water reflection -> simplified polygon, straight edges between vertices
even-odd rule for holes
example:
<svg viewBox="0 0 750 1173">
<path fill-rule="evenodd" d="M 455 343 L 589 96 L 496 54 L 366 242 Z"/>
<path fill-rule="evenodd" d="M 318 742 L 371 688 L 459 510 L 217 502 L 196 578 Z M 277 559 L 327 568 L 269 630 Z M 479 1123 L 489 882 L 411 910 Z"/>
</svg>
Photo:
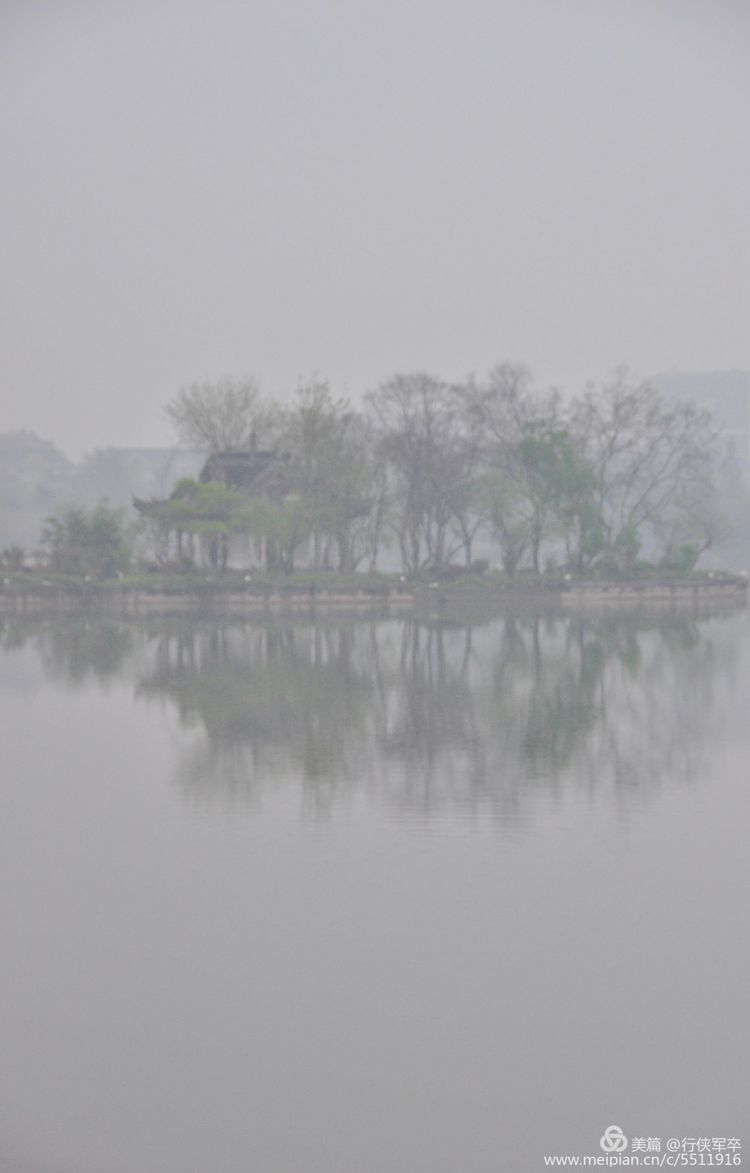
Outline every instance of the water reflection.
<svg viewBox="0 0 750 1173">
<path fill-rule="evenodd" d="M 114 619 L 86 619 L 77 615 L 66 620 L 13 619 L 0 624 L 0 650 L 10 652 L 27 647 L 36 652 L 47 677 L 75 687 L 93 679 L 101 684 L 124 675 L 128 661 L 135 651 L 139 641 L 137 628 Z"/>
<path fill-rule="evenodd" d="M 645 800 L 659 785 L 689 781 L 703 770 L 721 732 L 723 706 L 738 667 L 737 617 L 697 620 L 685 617 L 508 615 L 480 626 L 440 624 L 407 619 L 318 623 L 296 621 L 252 624 L 182 620 L 141 626 L 116 622 L 4 626 L 1 639 L 6 648 L 31 643 L 50 676 L 77 684 L 87 680 L 131 679 L 136 697 L 173 705 L 183 731 L 176 772 L 179 786 L 196 801 L 255 802 L 281 782 L 301 785 L 306 814 L 318 817 L 338 802 L 369 796 L 403 813 L 428 817 L 440 811 L 491 812 L 503 822 L 524 822 L 540 800 L 558 801 L 567 793 L 628 805 Z"/>
<path fill-rule="evenodd" d="M 535 618 L 520 627 L 511 620 L 505 624 L 499 652 L 494 659 L 494 687 L 483 711 L 487 723 L 497 722 L 496 736 L 486 739 L 489 752 L 488 779 L 504 773 L 504 783 L 497 794 L 506 808 L 520 811 L 529 783 L 556 795 L 564 784 L 590 796 L 608 794 L 620 803 L 647 796 L 654 787 L 666 781 L 688 780 L 702 769 L 722 716 L 716 699 L 737 669 L 737 646 L 721 632 L 678 617 L 656 621 L 600 617 L 595 620 L 573 619 L 551 624 Z"/>
<path fill-rule="evenodd" d="M 356 769 L 358 749 L 364 743 L 372 682 L 357 650 L 354 629 L 286 626 L 252 627 L 213 626 L 203 630 L 185 629 L 156 636 L 152 670 L 142 675 L 136 690 L 145 697 L 169 697 L 177 707 L 183 726 L 200 729 L 204 735 L 183 755 L 179 771 L 180 783 L 191 793 L 238 795 L 250 798 L 261 783 L 300 773 L 320 805 L 329 801 L 341 780 L 350 778 Z"/>
</svg>

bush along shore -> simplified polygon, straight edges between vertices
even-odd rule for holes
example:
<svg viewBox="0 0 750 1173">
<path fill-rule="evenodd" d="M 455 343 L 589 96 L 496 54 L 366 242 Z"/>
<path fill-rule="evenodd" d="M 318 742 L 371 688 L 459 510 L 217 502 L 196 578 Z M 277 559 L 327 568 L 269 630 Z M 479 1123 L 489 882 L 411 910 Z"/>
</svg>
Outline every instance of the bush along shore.
<svg viewBox="0 0 750 1173">
<path fill-rule="evenodd" d="M 416 609 L 437 610 L 455 605 L 482 610 L 507 601 L 554 602 L 567 606 L 586 602 L 629 605 L 640 601 L 673 603 L 725 599 L 747 601 L 748 575 L 706 570 L 679 577 L 643 563 L 627 576 L 576 577 L 569 574 L 521 575 L 510 578 L 498 571 L 423 573 L 408 577 L 400 574 L 301 571 L 287 576 L 231 570 L 220 576 L 209 572 L 161 573 L 152 571 L 108 577 L 51 574 L 40 571 L 6 572 L 0 581 L 0 610 L 5 611 L 62 611 L 114 608 L 131 613 L 186 610 L 324 610 L 328 608 L 363 610 Z"/>
</svg>

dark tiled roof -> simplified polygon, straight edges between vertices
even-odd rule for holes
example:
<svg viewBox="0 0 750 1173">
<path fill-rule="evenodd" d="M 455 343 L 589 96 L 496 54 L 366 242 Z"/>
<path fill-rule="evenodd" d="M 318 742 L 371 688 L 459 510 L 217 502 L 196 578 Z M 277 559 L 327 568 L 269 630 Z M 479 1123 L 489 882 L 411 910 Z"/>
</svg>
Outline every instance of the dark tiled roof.
<svg viewBox="0 0 750 1173">
<path fill-rule="evenodd" d="M 198 479 L 203 483 L 218 483 L 251 496 L 264 496 L 279 500 L 296 491 L 299 485 L 299 475 L 288 454 L 271 451 L 232 451 L 212 454 L 206 459 Z M 188 491 L 182 493 L 176 488 L 167 500 L 155 498 L 147 500 L 133 496 L 133 505 L 140 514 L 158 516 L 162 507 L 181 496 L 190 496 Z"/>
<path fill-rule="evenodd" d="M 285 494 L 294 488 L 294 472 L 288 455 L 272 451 L 240 451 L 215 453 L 208 458 L 200 474 L 201 482 L 217 482 L 250 494 Z"/>
</svg>

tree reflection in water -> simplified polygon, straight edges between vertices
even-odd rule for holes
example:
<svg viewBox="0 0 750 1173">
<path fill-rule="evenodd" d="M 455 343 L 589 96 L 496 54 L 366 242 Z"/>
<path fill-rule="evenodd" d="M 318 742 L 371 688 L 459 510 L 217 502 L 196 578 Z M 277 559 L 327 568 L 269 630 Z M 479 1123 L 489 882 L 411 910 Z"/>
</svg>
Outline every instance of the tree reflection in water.
<svg viewBox="0 0 750 1173">
<path fill-rule="evenodd" d="M 198 726 L 206 733 L 184 758 L 180 767 L 180 781 L 191 793 L 250 795 L 263 783 L 300 776 L 321 807 L 328 805 L 343 782 L 355 776 L 357 747 L 366 739 L 367 710 L 371 687 L 365 665 L 356 661 L 354 628 L 343 626 L 333 628 L 314 625 L 215 626 L 199 630 L 189 628 L 157 637 L 153 670 L 142 678 L 137 689 L 142 696 L 169 696 L 176 704 L 185 726 Z"/>
<path fill-rule="evenodd" d="M 409 619 L 251 623 L 183 620 L 137 625 L 123 623 L 5 624 L 0 635 L 7 648 L 30 642 L 40 654 L 49 675 L 78 683 L 92 676 L 100 683 L 117 675 L 132 679 L 137 696 L 172 702 L 185 732 L 176 770 L 180 786 L 197 801 L 253 802 L 278 783 L 301 786 L 305 812 L 315 818 L 339 803 L 368 795 L 402 814 L 428 817 L 442 811 L 491 812 L 502 822 L 523 822 L 539 801 L 556 802 L 573 793 L 623 806 L 645 799 L 658 785 L 688 781 L 706 768 L 707 756 L 720 734 L 724 699 L 731 688 L 741 653 L 736 617 L 696 620 L 675 615 L 653 618 L 636 615 L 571 617 L 558 614 L 509 614 L 482 625 L 453 625 Z"/>
<path fill-rule="evenodd" d="M 128 660 L 137 654 L 138 645 L 143 643 L 143 634 L 133 625 L 114 620 L 73 616 L 65 619 L 41 620 L 35 617 L 9 620 L 0 624 L 0 650 L 9 651 L 29 646 L 37 653 L 48 678 L 63 681 L 70 686 L 82 685 L 92 679 L 102 684 L 122 676 L 127 670 Z"/>
<path fill-rule="evenodd" d="M 139 692 L 172 698 L 184 723 L 201 731 L 179 766 L 180 783 L 192 794 L 254 797 L 279 780 L 302 783 L 307 812 L 318 815 L 334 802 L 367 793 L 405 814 L 425 816 L 443 810 L 494 811 L 501 820 L 523 820 L 541 794 L 557 800 L 568 789 L 624 804 L 645 797 L 660 783 L 688 780 L 703 768 L 722 716 L 718 697 L 731 680 L 738 649 L 725 624 L 701 624 L 677 616 L 656 621 L 635 617 L 570 618 L 537 616 L 504 618 L 481 627 L 430 624 L 410 620 L 247 627 L 218 626 L 158 637 L 153 670 L 142 677 Z"/>
</svg>

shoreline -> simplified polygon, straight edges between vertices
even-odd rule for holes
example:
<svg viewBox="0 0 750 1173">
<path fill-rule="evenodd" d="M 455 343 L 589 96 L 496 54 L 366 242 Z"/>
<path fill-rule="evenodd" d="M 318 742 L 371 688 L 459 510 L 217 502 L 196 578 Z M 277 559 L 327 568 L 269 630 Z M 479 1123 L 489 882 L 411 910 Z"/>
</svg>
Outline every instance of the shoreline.
<svg viewBox="0 0 750 1173">
<path fill-rule="evenodd" d="M 132 616 L 180 613 L 249 615 L 345 612 L 380 614 L 435 614 L 503 609 L 506 605 L 542 607 L 555 606 L 567 611 L 587 606 L 631 609 L 635 605 L 685 608 L 716 602 L 747 604 L 748 580 L 743 575 L 719 575 L 694 580 L 632 581 L 528 582 L 518 584 L 438 582 L 397 589 L 336 588 L 311 585 L 304 587 L 278 586 L 252 590 L 204 584 L 201 589 L 156 590 L 142 587 L 92 584 L 83 587 L 49 583 L 31 584 L 7 583 L 0 590 L 0 618 L 9 615 L 104 613 Z"/>
</svg>

